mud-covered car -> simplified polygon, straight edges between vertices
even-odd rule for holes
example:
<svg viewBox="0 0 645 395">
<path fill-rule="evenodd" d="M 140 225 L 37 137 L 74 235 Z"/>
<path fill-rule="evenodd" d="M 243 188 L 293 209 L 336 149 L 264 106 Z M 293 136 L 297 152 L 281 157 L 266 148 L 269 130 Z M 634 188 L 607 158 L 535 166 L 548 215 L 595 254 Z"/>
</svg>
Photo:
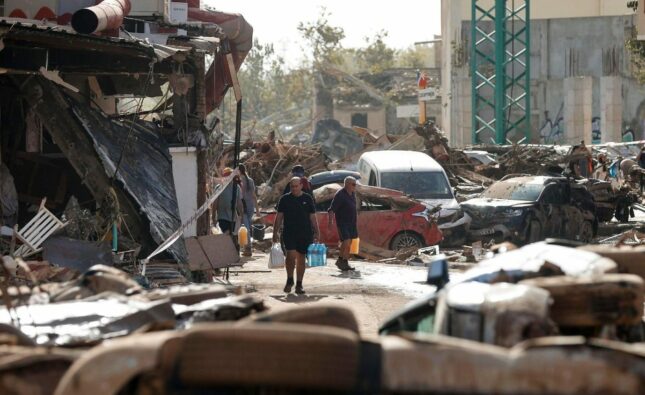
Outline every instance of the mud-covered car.
<svg viewBox="0 0 645 395">
<path fill-rule="evenodd" d="M 588 242 L 596 235 L 598 224 L 595 214 L 595 205 L 593 197 L 584 185 L 577 184 L 564 177 L 536 176 L 521 176 L 504 179 L 493 184 L 478 197 L 462 203 L 461 207 L 472 219 L 469 235 L 470 240 L 479 240 L 512 241 L 518 244 L 530 243 L 549 237 L 560 238 Z"/>
</svg>

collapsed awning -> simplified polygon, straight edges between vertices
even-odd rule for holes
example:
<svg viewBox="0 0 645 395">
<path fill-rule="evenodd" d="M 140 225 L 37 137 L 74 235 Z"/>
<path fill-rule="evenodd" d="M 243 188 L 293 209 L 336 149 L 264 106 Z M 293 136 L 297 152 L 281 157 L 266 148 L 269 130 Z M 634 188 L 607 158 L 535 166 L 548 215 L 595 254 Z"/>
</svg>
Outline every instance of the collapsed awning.
<svg viewBox="0 0 645 395">
<path fill-rule="evenodd" d="M 65 95 L 74 116 L 94 142 L 95 153 L 101 158 L 107 176 L 111 178 L 114 174 L 122 187 L 136 204 L 141 213 L 145 216 L 149 223 L 150 234 L 155 242 L 160 244 L 179 227 L 181 223 L 172 170 L 172 159 L 167 145 L 160 133 L 136 123 L 123 123 L 108 119 L 103 114 L 87 105 L 73 100 L 70 96 Z M 167 250 L 180 262 L 187 262 L 187 252 L 182 238 Z"/>
<path fill-rule="evenodd" d="M 143 253 L 151 251 L 177 229 L 181 224 L 172 170 L 172 160 L 166 143 L 157 131 L 136 123 L 123 123 L 109 119 L 101 112 L 93 108 L 63 88 L 42 77 L 28 79 L 22 85 L 24 93 L 34 110 L 98 203 L 114 192 L 118 200 L 119 209 L 132 237 L 143 246 Z M 187 254 L 183 238 L 168 249 L 169 254 L 180 263 L 187 263 Z"/>
<path fill-rule="evenodd" d="M 222 30 L 227 39 L 227 44 L 233 59 L 235 71 L 239 70 L 246 56 L 252 47 L 253 41 L 253 27 L 246 21 L 242 15 L 210 10 L 205 10 L 189 6 L 188 15 L 189 20 L 215 24 L 219 26 Z M 229 87 L 233 86 L 231 75 L 226 59 L 227 51 L 221 51 L 216 54 L 215 60 L 206 74 L 206 99 L 207 113 L 220 105 Z"/>
</svg>

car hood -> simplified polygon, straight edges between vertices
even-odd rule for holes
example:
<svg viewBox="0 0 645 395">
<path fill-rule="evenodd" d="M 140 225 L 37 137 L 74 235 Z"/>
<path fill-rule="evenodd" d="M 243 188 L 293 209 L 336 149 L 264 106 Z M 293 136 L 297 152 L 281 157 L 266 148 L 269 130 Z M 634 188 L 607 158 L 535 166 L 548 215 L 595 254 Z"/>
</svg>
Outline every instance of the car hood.
<svg viewBox="0 0 645 395">
<path fill-rule="evenodd" d="M 451 199 L 425 199 L 419 200 L 427 207 L 431 210 L 437 206 L 441 206 L 440 216 L 442 217 L 450 215 L 453 215 L 456 211 L 460 209 L 460 205 L 455 198 Z"/>
<path fill-rule="evenodd" d="M 536 203 L 531 201 L 517 200 L 504 199 L 482 198 L 475 198 L 462 203 L 462 207 L 466 209 L 491 208 L 500 208 L 504 207 L 517 208 L 527 207 L 531 206 Z"/>
</svg>

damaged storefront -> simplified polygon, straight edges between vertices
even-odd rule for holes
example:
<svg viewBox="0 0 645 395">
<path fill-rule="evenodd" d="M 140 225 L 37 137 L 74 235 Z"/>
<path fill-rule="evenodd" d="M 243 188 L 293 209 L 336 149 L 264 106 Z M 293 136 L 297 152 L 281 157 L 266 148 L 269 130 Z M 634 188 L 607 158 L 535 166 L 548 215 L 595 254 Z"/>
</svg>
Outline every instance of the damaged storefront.
<svg viewBox="0 0 645 395">
<path fill-rule="evenodd" d="M 31 256 L 40 253 L 45 238 L 60 233 L 74 240 L 101 243 L 114 251 L 126 251 L 129 257 L 146 256 L 178 229 L 187 215 L 180 215 L 170 147 L 182 147 L 195 153 L 194 207 L 200 205 L 206 200 L 209 183 L 207 151 L 216 120 L 207 129 L 204 119 L 221 101 L 230 84 L 228 67 L 238 69 L 245 56 L 231 50 L 231 45 L 222 29 L 209 22 L 211 36 L 179 36 L 168 40 L 171 45 L 152 44 L 123 32 L 120 37 L 80 34 L 70 27 L 8 19 L 0 21 L 0 187 L 2 237 L 0 252 L 4 255 L 19 249 Z M 184 241 L 180 238 L 156 258 L 187 268 L 188 256 Z M 197 234 L 206 234 L 210 226 L 207 215 L 202 215 L 196 227 Z"/>
</svg>

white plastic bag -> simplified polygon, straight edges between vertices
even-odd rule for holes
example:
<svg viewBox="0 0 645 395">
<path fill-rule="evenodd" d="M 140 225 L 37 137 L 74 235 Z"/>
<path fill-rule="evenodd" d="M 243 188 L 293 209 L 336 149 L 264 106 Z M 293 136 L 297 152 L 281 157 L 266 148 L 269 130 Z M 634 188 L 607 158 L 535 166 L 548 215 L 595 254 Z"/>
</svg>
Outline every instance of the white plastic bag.
<svg viewBox="0 0 645 395">
<path fill-rule="evenodd" d="M 285 265 L 285 257 L 280 244 L 278 243 L 274 243 L 271 249 L 269 258 L 268 269 L 274 269 L 283 268 Z"/>
</svg>

